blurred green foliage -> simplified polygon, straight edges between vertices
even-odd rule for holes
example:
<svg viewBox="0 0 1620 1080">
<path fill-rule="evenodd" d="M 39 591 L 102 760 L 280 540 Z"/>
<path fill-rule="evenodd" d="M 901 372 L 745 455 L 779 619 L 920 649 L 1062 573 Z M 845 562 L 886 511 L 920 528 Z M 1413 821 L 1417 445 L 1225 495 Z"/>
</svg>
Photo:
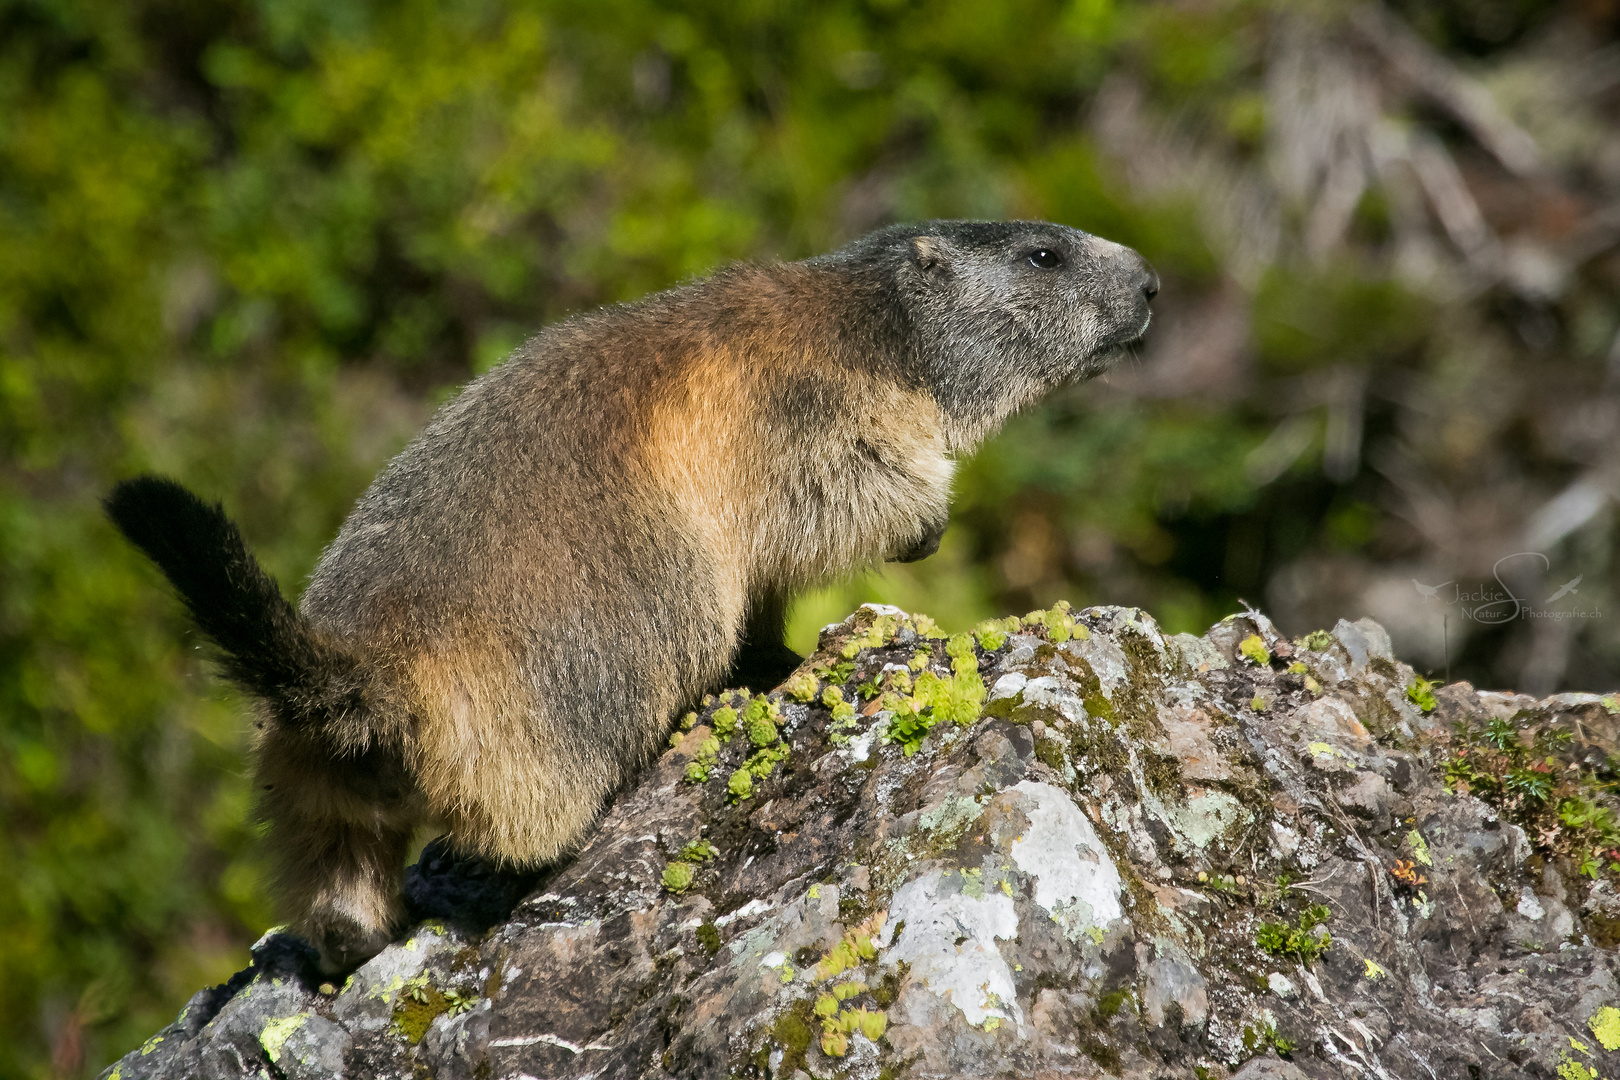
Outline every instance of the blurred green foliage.
<svg viewBox="0 0 1620 1080">
<path fill-rule="evenodd" d="M 140 1043 L 196 989 L 244 964 L 246 944 L 270 924 L 243 766 L 249 704 L 209 675 L 198 642 L 160 578 L 101 521 L 96 501 L 117 477 L 155 469 L 222 500 L 291 593 L 367 481 L 447 394 L 551 318 L 652 291 L 735 258 L 811 255 L 893 219 L 1045 216 L 1139 247 L 1166 279 L 1162 305 L 1220 290 L 1231 276 L 1189 195 L 1146 191 L 1100 151 L 1085 118 L 1101 88 L 1125 70 L 1159 103 L 1240 161 L 1256 158 L 1268 119 L 1258 80 L 1270 6 L 1251 0 L 1168 6 L 1104 0 L 856 3 L 424 0 L 10 0 L 0 5 L 0 649 L 0 925 L 0 1076 L 79 1076 Z M 1015 422 L 961 470 L 955 523 L 938 558 L 831 587 L 799 604 L 792 631 L 799 647 L 857 600 L 882 598 L 934 614 L 947 628 L 1053 601 L 1130 600 L 1176 630 L 1201 629 L 1261 582 L 1261 563 L 1316 542 L 1357 549 L 1372 541 L 1377 514 L 1363 498 L 1324 483 L 1267 493 L 1246 463 L 1275 424 L 1264 408 L 1227 398 L 1098 397 L 1079 387 Z M 1432 317 L 1425 303 L 1380 271 L 1269 269 L 1253 290 L 1253 340 L 1263 371 L 1282 378 L 1336 364 L 1399 366 L 1421 353 Z"/>
</svg>

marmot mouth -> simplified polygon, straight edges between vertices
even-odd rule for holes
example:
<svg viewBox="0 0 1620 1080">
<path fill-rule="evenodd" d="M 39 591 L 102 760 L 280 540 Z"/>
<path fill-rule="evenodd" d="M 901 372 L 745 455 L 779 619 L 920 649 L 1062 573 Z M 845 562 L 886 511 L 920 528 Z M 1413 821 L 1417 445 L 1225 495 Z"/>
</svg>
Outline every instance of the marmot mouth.
<svg viewBox="0 0 1620 1080">
<path fill-rule="evenodd" d="M 1133 344 L 1142 340 L 1151 324 L 1153 312 L 1151 308 L 1144 303 L 1144 310 L 1140 325 L 1132 337 L 1120 344 Z"/>
<path fill-rule="evenodd" d="M 1087 380 L 1108 372 L 1129 354 L 1130 346 L 1140 338 L 1137 337 L 1106 343 L 1093 352 L 1075 378 L 1075 381 Z"/>
<path fill-rule="evenodd" d="M 1152 310 L 1146 309 L 1139 325 L 1133 328 L 1123 328 L 1111 335 L 1094 351 L 1093 356 L 1097 357 L 1108 353 L 1121 354 L 1131 346 L 1143 340 L 1152 320 Z M 1117 355 L 1110 357 L 1108 363 L 1112 363 Z"/>
</svg>

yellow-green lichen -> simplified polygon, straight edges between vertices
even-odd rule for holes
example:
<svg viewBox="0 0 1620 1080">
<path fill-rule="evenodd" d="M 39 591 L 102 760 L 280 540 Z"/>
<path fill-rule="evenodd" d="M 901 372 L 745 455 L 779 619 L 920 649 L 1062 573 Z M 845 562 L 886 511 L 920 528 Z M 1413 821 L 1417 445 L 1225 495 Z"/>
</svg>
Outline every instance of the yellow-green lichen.
<svg viewBox="0 0 1620 1080">
<path fill-rule="evenodd" d="M 1556 1073 L 1558 1080 L 1598 1080 L 1599 1075 L 1595 1069 L 1570 1057 L 1567 1051 L 1564 1051 L 1562 1060 L 1557 1068 Z"/>
<path fill-rule="evenodd" d="M 271 1020 L 260 1032 L 259 1041 L 272 1064 L 279 1062 L 285 1043 L 307 1021 L 307 1015 L 299 1014 L 293 1016 Z"/>
<path fill-rule="evenodd" d="M 395 975 L 391 981 L 386 984 L 372 988 L 368 993 L 369 997 L 391 1003 L 399 991 L 405 987 L 406 981 L 403 976 Z"/>
<path fill-rule="evenodd" d="M 1415 860 L 1425 866 L 1433 867 L 1432 855 L 1429 848 L 1421 833 L 1414 829 L 1407 834 L 1406 840 Z"/>
<path fill-rule="evenodd" d="M 1599 1043 L 1609 1052 L 1620 1048 L 1620 1010 L 1612 1006 L 1604 1006 L 1596 1011 L 1588 1020 L 1588 1026 Z"/>
<path fill-rule="evenodd" d="M 1269 665 L 1271 658 L 1271 653 L 1265 644 L 1263 639 L 1257 634 L 1251 634 L 1240 642 L 1238 646 L 1238 652 L 1245 658 L 1255 665 L 1263 667 Z"/>
<path fill-rule="evenodd" d="M 1388 974 L 1387 970 L 1369 958 L 1364 958 L 1364 977 L 1374 981 Z"/>
</svg>

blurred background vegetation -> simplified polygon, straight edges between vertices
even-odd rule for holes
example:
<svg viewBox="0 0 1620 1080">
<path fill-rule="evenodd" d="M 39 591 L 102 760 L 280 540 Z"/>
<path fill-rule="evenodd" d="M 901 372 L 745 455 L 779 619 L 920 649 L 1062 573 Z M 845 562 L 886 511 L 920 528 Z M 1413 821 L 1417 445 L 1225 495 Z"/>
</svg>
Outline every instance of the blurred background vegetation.
<svg viewBox="0 0 1620 1080">
<path fill-rule="evenodd" d="M 580 0 L 3 0 L 0 4 L 0 816 L 0 1076 L 86 1076 L 169 1020 L 191 992 L 245 964 L 245 946 L 271 922 L 242 767 L 246 703 L 210 676 L 170 590 L 100 518 L 96 501 L 119 476 L 156 469 L 222 500 L 291 593 L 372 474 L 449 394 L 549 319 L 654 290 L 736 258 L 802 258 L 896 219 L 1048 217 L 1139 247 L 1164 275 L 1155 328 L 1136 360 L 1018 420 L 962 470 L 953 524 L 940 555 L 808 596 L 793 617 L 797 645 L 862 599 L 888 599 L 957 625 L 1067 599 L 1144 606 L 1172 630 L 1198 630 L 1246 602 L 1267 608 L 1288 633 L 1371 613 L 1389 626 L 1403 655 L 1438 675 L 1539 693 L 1620 683 L 1614 498 L 1620 490 L 1620 61 L 1617 0 L 1392 0 L 1386 7 L 1231 0 L 970 3 Z M 1563 617 L 1478 621 L 1469 611 L 1501 587 Z"/>
</svg>

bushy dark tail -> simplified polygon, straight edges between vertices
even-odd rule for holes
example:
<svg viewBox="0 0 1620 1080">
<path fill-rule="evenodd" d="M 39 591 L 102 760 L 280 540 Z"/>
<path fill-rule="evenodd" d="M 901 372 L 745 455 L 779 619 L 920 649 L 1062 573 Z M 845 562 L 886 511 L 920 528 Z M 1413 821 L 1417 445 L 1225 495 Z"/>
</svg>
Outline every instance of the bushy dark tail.
<svg viewBox="0 0 1620 1080">
<path fill-rule="evenodd" d="M 145 475 L 118 484 L 104 502 L 106 512 L 119 529 L 157 564 L 180 594 L 201 629 L 219 646 L 226 675 L 268 701 L 277 717 L 357 750 L 370 741 L 365 732 L 366 674 L 358 660 L 302 619 L 248 550 L 239 532 L 218 503 L 211 506 L 172 480 Z"/>
</svg>

